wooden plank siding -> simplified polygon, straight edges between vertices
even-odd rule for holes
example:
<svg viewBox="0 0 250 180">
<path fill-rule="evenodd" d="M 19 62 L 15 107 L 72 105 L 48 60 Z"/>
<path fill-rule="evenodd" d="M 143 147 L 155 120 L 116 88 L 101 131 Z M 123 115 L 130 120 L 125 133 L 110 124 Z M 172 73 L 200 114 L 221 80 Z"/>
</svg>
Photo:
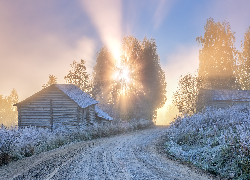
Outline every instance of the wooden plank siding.
<svg viewBox="0 0 250 180">
<path fill-rule="evenodd" d="M 45 88 L 24 100 L 14 105 L 17 106 L 18 112 L 18 127 L 32 126 L 50 128 L 52 132 L 55 129 L 65 126 L 66 128 L 73 129 L 88 125 L 92 125 L 97 123 L 102 124 L 107 121 L 113 120 L 96 105 L 100 102 L 97 101 L 88 94 L 84 92 L 76 86 L 71 84 L 55 84 Z"/>
<path fill-rule="evenodd" d="M 222 109 L 227 108 L 231 106 L 243 106 L 241 107 L 249 106 L 250 104 L 250 102 L 248 101 L 232 101 L 226 100 L 228 101 L 209 101 L 207 104 L 208 107 L 211 107 L 219 109 L 220 108 Z"/>
<path fill-rule="evenodd" d="M 200 112 L 201 112 L 207 107 L 211 107 L 219 109 L 221 108 L 222 109 L 227 108 L 232 106 L 236 106 L 245 107 L 250 106 L 250 90 L 245 90 L 227 89 L 200 89 L 198 97 L 197 107 L 197 111 Z"/>
<path fill-rule="evenodd" d="M 226 108 L 232 105 L 232 102 L 230 101 L 213 101 L 209 103 L 209 106 L 213 106 L 211 107 L 216 108 L 218 109 L 221 108 L 223 108 L 221 109 Z"/>
<path fill-rule="evenodd" d="M 62 125 L 68 126 L 69 128 L 73 128 L 81 124 L 85 124 L 87 120 L 86 121 L 86 116 L 87 112 L 82 108 L 80 107 L 70 98 L 59 89 L 55 87 L 51 87 L 48 91 L 44 91 L 44 92 L 36 95 L 30 102 L 24 103 L 18 107 L 18 127 L 28 126 L 45 127 L 52 129 L 58 127 Z M 91 109 L 90 118 L 90 122 L 94 120 L 92 109 L 93 109 L 94 105 L 89 109 Z M 69 126 L 73 126 L 74 127 L 69 127 Z"/>
<path fill-rule="evenodd" d="M 90 123 L 93 124 L 95 119 L 95 105 L 91 105 L 90 107 L 89 105 L 89 115 Z"/>
</svg>

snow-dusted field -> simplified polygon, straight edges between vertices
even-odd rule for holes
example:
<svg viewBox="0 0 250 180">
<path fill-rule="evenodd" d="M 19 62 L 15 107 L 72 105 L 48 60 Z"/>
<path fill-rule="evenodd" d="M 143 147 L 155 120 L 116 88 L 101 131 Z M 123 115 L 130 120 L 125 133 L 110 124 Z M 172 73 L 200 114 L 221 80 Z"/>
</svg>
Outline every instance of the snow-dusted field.
<svg viewBox="0 0 250 180">
<path fill-rule="evenodd" d="M 60 147 L 58 149 L 42 153 L 9 164 L 0 168 L 1 179 L 83 179 L 115 179 L 119 180 L 130 179 L 141 179 L 156 180 L 163 179 L 172 180 L 177 179 L 196 180 L 211 179 L 210 177 L 181 164 L 166 158 L 165 154 L 159 154 L 157 150 L 157 143 L 159 138 L 165 135 L 167 128 L 165 127 L 158 127 L 129 133 L 111 137 L 102 138 L 84 142 L 80 142 Z"/>
<path fill-rule="evenodd" d="M 207 109 L 205 112 L 188 117 L 178 118 L 170 127 L 167 131 L 166 139 L 167 138 L 166 146 L 168 153 L 176 158 L 193 164 L 212 173 L 217 174 L 223 177 L 241 179 L 250 179 L 250 108 L 230 107 L 232 108 L 221 110 Z"/>
<path fill-rule="evenodd" d="M 9 129 L 4 127 L 0 127 L 0 166 L 8 163 L 12 161 L 19 160 L 25 157 L 27 157 L 57 148 L 64 145 L 74 142 L 84 141 L 102 137 L 105 137 L 126 132 L 144 128 L 152 125 L 152 121 L 142 120 L 143 119 L 125 123 L 121 122 L 115 125 L 103 126 L 97 126 L 81 127 L 80 129 L 72 130 L 66 129 L 64 128 L 58 129 L 52 132 L 48 129 L 30 127 L 22 129 L 12 128 Z"/>
</svg>

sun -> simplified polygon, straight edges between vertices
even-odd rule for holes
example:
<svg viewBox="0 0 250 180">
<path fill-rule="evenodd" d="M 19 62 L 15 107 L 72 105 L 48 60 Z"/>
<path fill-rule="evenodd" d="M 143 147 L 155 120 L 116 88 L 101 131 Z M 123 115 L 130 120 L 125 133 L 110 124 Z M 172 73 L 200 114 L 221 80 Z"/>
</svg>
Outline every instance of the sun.
<svg viewBox="0 0 250 180">
<path fill-rule="evenodd" d="M 130 73 L 128 68 L 124 67 L 125 68 L 121 69 L 121 74 L 120 72 L 121 77 L 120 77 L 123 82 L 125 83 L 129 83 L 130 79 Z"/>
<path fill-rule="evenodd" d="M 114 92 L 117 91 L 119 95 L 125 96 L 129 97 L 132 92 L 132 94 L 134 93 L 138 94 L 142 92 L 143 94 L 143 87 L 139 81 L 137 80 L 139 79 L 137 74 L 136 73 L 138 70 L 138 66 L 135 65 L 130 59 L 126 52 L 116 58 L 113 54 L 114 57 L 115 67 L 113 70 L 113 71 L 112 80 L 113 78 L 112 88 L 114 88 Z M 135 90 L 136 88 L 136 92 Z"/>
<path fill-rule="evenodd" d="M 132 80 L 131 75 L 131 70 L 128 65 L 128 61 L 124 61 L 124 59 L 121 59 L 121 56 L 118 58 L 115 57 L 115 61 L 116 63 L 113 76 L 114 84 L 116 84 L 119 90 L 119 94 L 123 94 L 124 95 L 129 93 L 129 91 L 131 84 Z"/>
<path fill-rule="evenodd" d="M 121 58 L 121 53 L 119 49 L 115 48 L 113 52 L 112 53 L 113 56 L 116 62 L 116 64 L 120 65 L 121 64 L 121 60 L 120 56 Z"/>
<path fill-rule="evenodd" d="M 129 83 L 130 85 L 131 80 L 130 69 L 129 71 L 128 67 L 124 66 L 120 66 L 116 67 L 116 70 L 113 77 L 115 81 L 121 85 L 121 89 L 125 90 L 128 89 Z"/>
</svg>

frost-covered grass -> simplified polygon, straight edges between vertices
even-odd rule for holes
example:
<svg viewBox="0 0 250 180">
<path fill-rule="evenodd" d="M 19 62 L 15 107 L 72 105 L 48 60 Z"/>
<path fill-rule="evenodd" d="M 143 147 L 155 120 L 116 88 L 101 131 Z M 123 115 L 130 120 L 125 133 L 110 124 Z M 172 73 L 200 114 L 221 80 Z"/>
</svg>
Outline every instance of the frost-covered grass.
<svg viewBox="0 0 250 180">
<path fill-rule="evenodd" d="M 57 129 L 52 132 L 48 129 L 29 127 L 21 129 L 15 128 L 7 128 L 3 126 L 0 127 L 0 166 L 8 163 L 14 161 L 37 154 L 54 149 L 72 142 L 76 142 L 89 140 L 102 137 L 105 137 L 126 132 L 144 128 L 153 125 L 152 121 L 142 120 L 135 120 L 128 123 L 120 122 L 116 125 L 100 126 L 96 125 L 87 127 L 81 127 L 80 129 L 72 130 L 64 128 Z"/>
<path fill-rule="evenodd" d="M 193 164 L 212 173 L 223 177 L 235 179 L 250 179 L 250 108 L 231 107 L 227 109 L 222 110 L 208 109 L 204 112 L 190 116 L 177 118 L 170 126 L 167 132 L 166 150 L 168 154 L 176 158 Z"/>
</svg>

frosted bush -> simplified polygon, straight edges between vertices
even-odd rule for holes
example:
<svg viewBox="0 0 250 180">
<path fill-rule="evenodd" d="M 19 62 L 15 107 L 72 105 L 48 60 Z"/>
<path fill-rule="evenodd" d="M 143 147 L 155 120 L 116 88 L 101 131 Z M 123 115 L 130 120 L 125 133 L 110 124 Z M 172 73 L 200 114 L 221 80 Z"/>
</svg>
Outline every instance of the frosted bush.
<svg viewBox="0 0 250 180">
<path fill-rule="evenodd" d="M 232 107 L 227 109 L 207 109 L 202 113 L 196 114 L 192 116 L 178 117 L 170 126 L 167 132 L 166 150 L 170 155 L 182 160 L 187 161 L 212 173 L 221 175 L 223 177 L 232 177 L 240 179 L 250 179 L 250 119 L 249 108 Z"/>
<path fill-rule="evenodd" d="M 29 127 L 19 129 L 15 127 L 9 128 L 3 127 L 5 126 L 0 127 L 0 166 L 8 163 L 14 160 L 16 160 L 46 151 L 51 150 L 72 142 L 76 142 L 88 140 L 96 138 L 105 137 L 129 131 L 131 131 L 147 127 L 152 125 L 152 121 L 148 120 L 136 120 L 129 122 L 120 122 L 115 125 L 109 125 L 101 126 L 103 125 L 83 126 L 75 129 L 71 129 L 61 126 L 60 126 L 52 132 L 48 129 Z"/>
</svg>

